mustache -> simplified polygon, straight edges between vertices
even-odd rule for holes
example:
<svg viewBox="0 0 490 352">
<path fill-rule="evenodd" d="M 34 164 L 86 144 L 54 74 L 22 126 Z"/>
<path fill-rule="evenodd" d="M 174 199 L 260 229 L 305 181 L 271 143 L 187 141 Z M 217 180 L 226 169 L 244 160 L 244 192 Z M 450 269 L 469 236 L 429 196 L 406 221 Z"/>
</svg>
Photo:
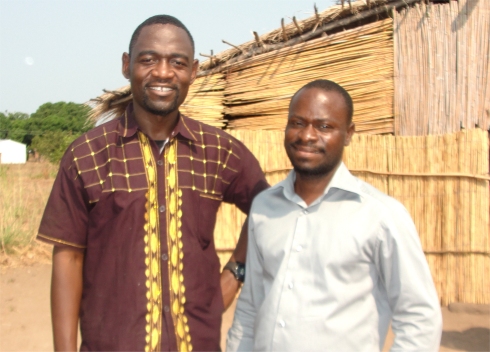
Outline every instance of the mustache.
<svg viewBox="0 0 490 352">
<path fill-rule="evenodd" d="M 170 82 L 166 80 L 156 80 L 154 81 L 149 82 L 144 86 L 145 88 L 146 89 L 151 86 L 155 84 L 164 84 L 168 87 L 177 90 L 178 88 L 178 86 L 177 85 Z"/>
<path fill-rule="evenodd" d="M 319 147 L 315 145 L 312 143 L 303 143 L 299 140 L 291 143 L 290 144 L 290 145 L 296 148 L 307 148 L 311 150 L 312 151 L 319 153 L 326 153 L 326 149 L 322 147 Z"/>
</svg>

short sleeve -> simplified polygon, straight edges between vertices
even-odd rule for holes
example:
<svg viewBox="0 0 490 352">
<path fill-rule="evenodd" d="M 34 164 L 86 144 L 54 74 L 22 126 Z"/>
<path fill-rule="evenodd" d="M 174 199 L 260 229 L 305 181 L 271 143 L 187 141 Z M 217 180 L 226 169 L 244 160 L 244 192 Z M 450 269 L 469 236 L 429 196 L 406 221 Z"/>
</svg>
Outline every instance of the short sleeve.
<svg viewBox="0 0 490 352">
<path fill-rule="evenodd" d="M 40 225 L 37 239 L 58 246 L 64 246 L 82 250 L 86 247 L 89 205 L 83 185 L 80 177 L 78 177 L 77 170 L 70 147 L 61 160 L 60 167 L 45 209 Z"/>
<path fill-rule="evenodd" d="M 233 137 L 231 146 L 233 153 L 233 157 L 229 159 L 227 167 L 223 173 L 224 180 L 227 184 L 223 193 L 223 201 L 234 204 L 242 211 L 248 215 L 253 200 L 255 196 L 265 189 L 269 187 L 268 183 L 258 161 L 252 153 L 247 148 L 243 143 Z"/>
</svg>

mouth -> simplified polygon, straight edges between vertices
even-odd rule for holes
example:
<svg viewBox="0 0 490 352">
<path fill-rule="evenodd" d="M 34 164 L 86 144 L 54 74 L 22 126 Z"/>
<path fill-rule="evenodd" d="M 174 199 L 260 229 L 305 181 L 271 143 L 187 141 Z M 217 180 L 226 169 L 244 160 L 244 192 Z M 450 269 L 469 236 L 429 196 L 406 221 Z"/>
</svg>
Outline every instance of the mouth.
<svg viewBox="0 0 490 352">
<path fill-rule="evenodd" d="M 177 88 L 173 86 L 168 86 L 152 85 L 148 85 L 147 87 L 146 85 L 146 90 L 161 97 L 170 95 L 177 90 Z"/>
<path fill-rule="evenodd" d="M 174 88 L 166 87 L 156 86 L 158 87 L 149 87 L 147 88 L 154 91 L 165 92 L 172 91 L 173 89 Z"/>
<path fill-rule="evenodd" d="M 319 154 L 324 153 L 324 151 L 318 148 L 310 147 L 312 146 L 307 146 L 296 144 L 291 144 L 292 148 L 299 154 L 309 155 L 314 154 Z"/>
</svg>

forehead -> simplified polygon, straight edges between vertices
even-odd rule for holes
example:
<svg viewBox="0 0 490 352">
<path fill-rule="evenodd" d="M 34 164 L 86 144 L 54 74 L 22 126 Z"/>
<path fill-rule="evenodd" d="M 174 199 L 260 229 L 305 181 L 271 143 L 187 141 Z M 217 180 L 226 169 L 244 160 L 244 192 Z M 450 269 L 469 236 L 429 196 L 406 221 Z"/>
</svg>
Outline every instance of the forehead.
<svg viewBox="0 0 490 352">
<path fill-rule="evenodd" d="M 328 91 L 318 88 L 307 88 L 299 91 L 294 97 L 290 105 L 290 114 L 309 115 L 315 115 L 315 117 L 326 117 L 332 115 L 338 115 L 347 116 L 347 106 L 344 97 L 338 91 Z"/>
<path fill-rule="evenodd" d="M 191 41 L 185 30 L 171 24 L 153 24 L 148 26 L 143 27 L 140 32 L 134 45 L 133 51 L 136 52 L 168 48 L 171 49 L 190 53 L 193 57 L 193 50 Z"/>
</svg>

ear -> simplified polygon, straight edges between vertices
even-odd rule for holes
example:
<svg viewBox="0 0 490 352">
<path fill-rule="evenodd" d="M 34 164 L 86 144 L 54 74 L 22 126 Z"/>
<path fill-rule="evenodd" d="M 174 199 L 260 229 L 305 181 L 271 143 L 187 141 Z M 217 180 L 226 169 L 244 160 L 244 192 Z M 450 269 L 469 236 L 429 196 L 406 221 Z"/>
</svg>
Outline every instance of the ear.
<svg viewBox="0 0 490 352">
<path fill-rule="evenodd" d="M 192 84 L 196 78 L 199 65 L 199 61 L 198 59 L 194 59 L 192 66 L 191 81 L 190 83 Z"/>
<path fill-rule="evenodd" d="M 345 139 L 344 146 L 348 146 L 350 143 L 352 137 L 355 132 L 355 124 L 353 123 L 351 123 L 347 130 L 346 138 Z"/>
<path fill-rule="evenodd" d="M 130 58 L 129 54 L 125 52 L 122 56 L 122 73 L 125 78 L 128 79 L 130 78 Z"/>
</svg>

